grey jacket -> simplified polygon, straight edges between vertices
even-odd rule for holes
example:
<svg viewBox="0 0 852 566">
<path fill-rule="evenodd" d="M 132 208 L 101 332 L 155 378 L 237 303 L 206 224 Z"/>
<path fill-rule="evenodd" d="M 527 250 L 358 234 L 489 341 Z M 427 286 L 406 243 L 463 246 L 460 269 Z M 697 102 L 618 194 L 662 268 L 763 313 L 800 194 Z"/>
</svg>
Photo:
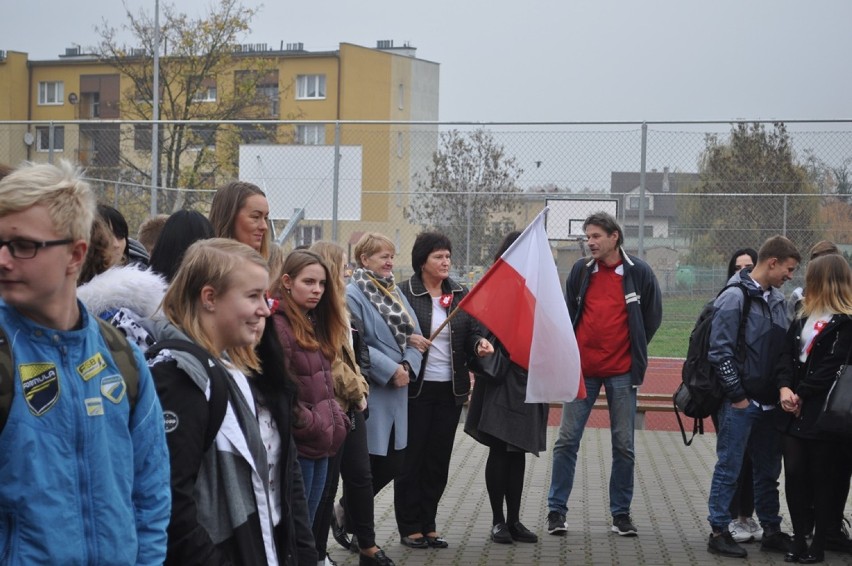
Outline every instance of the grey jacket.
<svg viewBox="0 0 852 566">
<path fill-rule="evenodd" d="M 742 290 L 732 287 L 721 293 L 714 302 L 714 312 L 710 335 L 708 359 L 722 383 L 727 398 L 733 403 L 748 398 L 763 404 L 776 404 L 779 395 L 773 378 L 773 368 L 781 353 L 787 329 L 789 325 L 784 295 L 777 289 L 771 287 L 767 301 L 763 296 L 763 291 L 748 273 L 738 272 L 729 280 L 728 284 L 740 283 L 746 286 L 752 300 L 745 327 L 746 352 L 743 363 L 737 362 L 737 342 L 744 301 Z"/>
</svg>

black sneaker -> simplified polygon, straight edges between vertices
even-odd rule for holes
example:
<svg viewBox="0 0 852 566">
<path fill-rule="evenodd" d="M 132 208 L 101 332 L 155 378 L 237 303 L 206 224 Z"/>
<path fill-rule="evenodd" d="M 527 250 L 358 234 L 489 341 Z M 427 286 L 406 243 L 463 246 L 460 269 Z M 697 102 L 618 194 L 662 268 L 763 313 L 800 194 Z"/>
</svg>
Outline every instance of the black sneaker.
<svg viewBox="0 0 852 566">
<path fill-rule="evenodd" d="M 500 523 L 492 527 L 490 537 L 493 542 L 500 544 L 512 544 L 513 539 L 506 523 Z"/>
<path fill-rule="evenodd" d="M 528 529 L 519 521 L 508 526 L 508 529 L 511 536 L 512 540 L 520 542 L 533 543 L 538 542 L 538 537 Z"/>
<path fill-rule="evenodd" d="M 624 514 L 620 515 L 614 516 L 611 530 L 621 536 L 625 536 L 632 537 L 637 536 L 638 532 L 629 515 Z"/>
<path fill-rule="evenodd" d="M 567 531 L 566 516 L 563 514 L 556 511 L 550 511 L 547 516 L 548 530 L 548 534 L 560 536 L 568 532 Z"/>
<path fill-rule="evenodd" d="M 747 557 L 747 551 L 734 541 L 729 531 L 726 529 L 719 533 L 711 533 L 708 543 L 707 550 L 711 553 L 729 557 L 742 558 Z"/>
<path fill-rule="evenodd" d="M 761 551 L 779 552 L 785 554 L 791 551 L 792 547 L 792 538 L 786 533 L 779 531 L 777 531 L 767 535 L 765 530 L 761 543 Z"/>
</svg>

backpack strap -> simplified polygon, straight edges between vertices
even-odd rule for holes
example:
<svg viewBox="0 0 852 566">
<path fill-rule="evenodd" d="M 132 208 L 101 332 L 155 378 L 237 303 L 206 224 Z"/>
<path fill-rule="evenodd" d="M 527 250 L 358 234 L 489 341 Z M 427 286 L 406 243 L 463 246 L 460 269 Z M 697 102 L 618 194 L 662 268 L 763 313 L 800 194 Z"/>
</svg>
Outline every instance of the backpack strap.
<svg viewBox="0 0 852 566">
<path fill-rule="evenodd" d="M 11 347 L 3 329 L 0 326 L 0 431 L 1 433 L 9 416 L 14 390 L 14 367 L 12 362 Z"/>
<path fill-rule="evenodd" d="M 135 407 L 138 396 L 139 372 L 135 360 L 135 354 L 125 335 L 118 329 L 99 317 L 95 317 L 99 325 L 100 332 L 110 350 L 111 355 L 119 370 L 127 388 L 126 392 L 131 413 Z"/>
<path fill-rule="evenodd" d="M 205 453 L 212 446 L 224 419 L 229 398 L 227 381 L 229 377 L 227 370 L 208 351 L 191 341 L 179 339 L 169 339 L 158 342 L 146 351 L 146 357 L 151 360 L 161 351 L 166 349 L 180 351 L 193 355 L 206 370 L 210 385 L 210 397 L 208 401 L 208 421 L 203 445 Z"/>
</svg>

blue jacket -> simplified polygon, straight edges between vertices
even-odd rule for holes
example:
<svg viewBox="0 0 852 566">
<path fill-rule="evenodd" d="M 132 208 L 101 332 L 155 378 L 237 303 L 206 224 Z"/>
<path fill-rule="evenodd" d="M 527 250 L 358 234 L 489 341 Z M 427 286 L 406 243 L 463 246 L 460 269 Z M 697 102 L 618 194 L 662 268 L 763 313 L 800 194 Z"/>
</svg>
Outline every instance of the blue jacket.
<svg viewBox="0 0 852 566">
<path fill-rule="evenodd" d="M 404 361 L 408 362 L 414 375 L 419 375 L 423 355 L 414 348 L 407 345 L 403 354 L 400 349 L 389 327 L 376 308 L 353 281 L 346 288 L 348 306 L 352 316 L 363 324 L 363 332 L 361 339 L 367 344 L 369 351 L 370 367 L 366 375 L 370 384 L 370 391 L 368 399 L 369 417 L 366 422 L 369 454 L 387 456 L 391 430 L 394 429 L 395 449 L 402 450 L 407 446 L 408 428 L 408 386 L 398 388 L 389 383 L 399 365 Z M 398 296 L 410 315 L 415 326 L 415 334 L 421 334 L 417 318 L 406 298 L 397 288 Z"/>
<path fill-rule="evenodd" d="M 135 361 L 139 371 L 138 397 L 131 415 L 126 388 L 94 318 L 78 303 L 82 316 L 82 329 L 61 332 L 37 325 L 0 300 L 0 324 L 10 341 L 15 368 L 13 398 L 7 423 L 0 434 L 0 562 L 4 564 L 122 565 L 163 564 L 166 548 L 166 532 L 170 510 L 169 463 L 162 413 L 146 362 L 135 348 Z"/>
<path fill-rule="evenodd" d="M 708 359 L 721 381 L 728 399 L 735 403 L 747 398 L 769 405 L 777 403 L 779 396 L 773 373 L 774 367 L 782 352 L 789 323 L 784 295 L 778 289 L 770 288 L 768 300 L 763 298 L 763 291 L 745 269 L 732 276 L 728 284 L 741 283 L 745 285 L 751 298 L 751 305 L 746 320 L 744 333 L 746 345 L 746 351 L 743 363 L 738 362 L 737 347 L 740 323 L 745 297 L 740 289 L 733 287 L 727 289 L 715 299 L 708 354 Z"/>
</svg>

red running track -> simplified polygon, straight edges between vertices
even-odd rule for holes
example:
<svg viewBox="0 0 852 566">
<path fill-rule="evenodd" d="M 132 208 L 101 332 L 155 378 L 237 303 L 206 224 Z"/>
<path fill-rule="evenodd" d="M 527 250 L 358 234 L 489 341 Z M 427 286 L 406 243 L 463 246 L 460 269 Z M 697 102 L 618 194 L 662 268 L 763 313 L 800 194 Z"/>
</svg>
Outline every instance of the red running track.
<svg viewBox="0 0 852 566">
<path fill-rule="evenodd" d="M 658 393 L 672 395 L 677 388 L 681 381 L 681 371 L 684 360 L 680 358 L 651 358 L 646 373 L 645 379 L 640 391 L 644 393 Z M 645 430 L 674 431 L 679 430 L 674 412 L 645 412 Z M 594 409 L 592 413 L 587 426 L 597 428 L 609 428 L 609 417 L 606 409 Z M 558 426 L 561 418 L 561 408 L 552 407 L 549 412 L 548 425 Z M 705 419 L 705 432 L 714 432 L 710 419 Z M 691 418 L 689 422 L 690 428 L 692 423 Z M 685 427 L 688 422 L 684 421 Z"/>
</svg>

